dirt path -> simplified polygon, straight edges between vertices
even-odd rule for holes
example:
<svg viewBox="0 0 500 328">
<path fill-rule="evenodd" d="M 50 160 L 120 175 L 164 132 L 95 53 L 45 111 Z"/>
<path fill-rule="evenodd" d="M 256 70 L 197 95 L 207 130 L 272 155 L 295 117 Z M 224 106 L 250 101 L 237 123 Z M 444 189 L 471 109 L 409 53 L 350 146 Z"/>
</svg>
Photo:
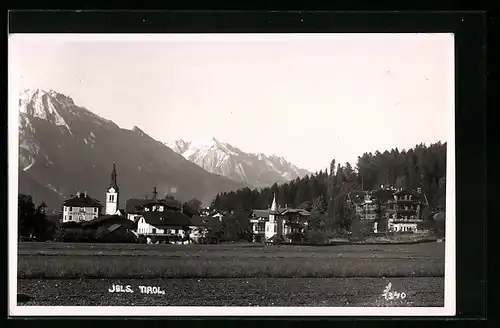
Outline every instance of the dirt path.
<svg viewBox="0 0 500 328">
<path fill-rule="evenodd" d="M 32 300 L 18 305 L 52 306 L 331 306 L 444 306 L 444 278 L 424 277 L 420 278 L 312 278 L 234 279 L 153 279 L 149 280 L 131 279 L 78 279 L 56 280 L 22 279 L 18 280 L 18 293 L 28 294 Z M 403 293 L 404 299 L 394 300 L 386 300 L 382 294 L 389 283 L 391 283 L 391 291 Z M 109 292 L 113 285 L 121 285 L 125 291 L 128 284 L 133 292 Z"/>
</svg>

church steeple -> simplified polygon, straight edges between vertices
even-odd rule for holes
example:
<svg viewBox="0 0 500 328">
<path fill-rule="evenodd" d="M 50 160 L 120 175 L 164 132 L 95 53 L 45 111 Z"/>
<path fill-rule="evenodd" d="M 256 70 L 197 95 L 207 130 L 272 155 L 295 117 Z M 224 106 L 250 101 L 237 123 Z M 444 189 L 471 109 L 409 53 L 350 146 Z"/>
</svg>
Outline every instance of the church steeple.
<svg viewBox="0 0 500 328">
<path fill-rule="evenodd" d="M 156 201 L 157 199 L 157 191 L 156 186 L 154 186 L 153 193 L 153 200 Z"/>
<path fill-rule="evenodd" d="M 108 190 L 112 188 L 118 191 L 117 178 L 115 162 L 113 162 L 113 167 L 111 175 L 111 180 L 110 184 L 108 188 Z"/>
<path fill-rule="evenodd" d="M 117 182 L 117 178 L 115 162 L 113 162 L 113 167 L 111 175 L 111 180 L 108 188 L 106 194 L 106 208 L 105 213 L 109 215 L 114 215 L 116 214 L 118 210 L 119 200 L 119 192 Z"/>
<path fill-rule="evenodd" d="M 275 194 L 273 196 L 273 200 L 271 208 L 271 211 L 277 211 L 277 206 Z"/>
</svg>

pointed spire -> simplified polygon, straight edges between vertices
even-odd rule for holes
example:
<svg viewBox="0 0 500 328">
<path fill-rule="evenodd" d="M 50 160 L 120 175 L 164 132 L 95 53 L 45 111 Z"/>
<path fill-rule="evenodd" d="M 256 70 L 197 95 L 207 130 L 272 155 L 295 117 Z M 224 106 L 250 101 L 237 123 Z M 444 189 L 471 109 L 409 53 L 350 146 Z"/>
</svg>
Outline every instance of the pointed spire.
<svg viewBox="0 0 500 328">
<path fill-rule="evenodd" d="M 117 190 L 118 192 L 117 177 L 115 163 L 114 161 L 113 163 L 113 167 L 111 175 L 111 181 L 109 187 L 110 188 L 114 188 L 116 192 Z"/>
<path fill-rule="evenodd" d="M 154 186 L 153 193 L 153 200 L 156 201 L 157 199 L 157 191 L 156 186 Z"/>
<path fill-rule="evenodd" d="M 277 206 L 275 194 L 273 194 L 273 200 L 271 208 L 271 211 L 277 211 Z"/>
</svg>

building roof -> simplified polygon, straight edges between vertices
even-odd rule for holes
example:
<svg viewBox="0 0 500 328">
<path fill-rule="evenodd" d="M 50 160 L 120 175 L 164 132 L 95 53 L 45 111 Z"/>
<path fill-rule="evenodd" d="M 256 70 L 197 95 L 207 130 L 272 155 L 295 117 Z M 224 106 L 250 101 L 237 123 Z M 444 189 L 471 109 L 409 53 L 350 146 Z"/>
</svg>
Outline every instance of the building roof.
<svg viewBox="0 0 500 328">
<path fill-rule="evenodd" d="M 80 193 L 80 194 L 73 197 L 64 201 L 63 205 L 65 206 L 78 207 L 93 207 L 102 208 L 102 204 L 97 200 L 94 199 L 83 193 Z"/>
<path fill-rule="evenodd" d="M 420 201 L 424 203 L 426 203 L 427 200 L 425 194 L 414 191 L 400 190 L 396 192 L 393 194 L 399 196 L 406 195 L 410 195 L 412 196 L 411 200 L 407 200 L 410 201 Z"/>
<path fill-rule="evenodd" d="M 104 215 L 89 221 L 82 222 L 82 225 L 88 227 L 111 226 L 115 224 L 119 224 L 128 228 L 131 229 L 135 228 L 135 223 L 119 215 Z"/>
<path fill-rule="evenodd" d="M 172 211 L 169 210 L 161 212 L 157 211 L 146 212 L 142 214 L 146 222 L 151 225 L 156 227 L 165 226 L 187 226 L 191 225 L 190 218 L 186 215 L 178 211 Z"/>
<path fill-rule="evenodd" d="M 162 205 L 168 208 L 181 209 L 181 203 L 173 199 L 167 198 L 165 199 L 160 199 L 156 200 L 148 199 L 130 199 L 126 201 L 126 209 L 125 209 L 127 213 L 141 213 L 144 207 L 150 207 L 154 205 Z"/>
<path fill-rule="evenodd" d="M 144 203 L 141 207 L 149 207 L 161 205 L 166 207 L 176 209 L 180 209 L 181 207 L 181 203 L 175 200 L 170 199 L 166 199 L 164 200 L 155 200 L 157 201 L 152 200 L 148 200 L 148 202 Z"/>
<path fill-rule="evenodd" d="M 409 194 L 412 195 L 412 199 L 408 202 L 419 201 L 426 202 L 426 198 L 424 194 L 415 192 L 410 192 L 406 190 L 399 190 L 397 191 L 393 189 L 378 189 L 371 192 L 372 198 L 377 200 L 381 202 L 382 204 L 394 199 L 394 195 L 402 196 L 401 195 Z M 356 205 L 361 205 L 365 203 L 365 196 L 370 192 L 364 191 L 353 191 L 348 194 L 349 199 Z"/>
<path fill-rule="evenodd" d="M 108 229 L 111 233 L 112 232 L 116 230 L 121 227 L 123 226 L 120 224 L 115 224 L 111 225 Z"/>
<path fill-rule="evenodd" d="M 301 216 L 309 216 L 310 214 L 310 212 L 304 209 L 286 208 L 282 213 L 281 211 L 281 215 L 292 214 L 297 214 Z"/>
<path fill-rule="evenodd" d="M 259 218 L 268 218 L 270 213 L 270 211 L 268 210 L 253 210 L 253 216 Z"/>
</svg>

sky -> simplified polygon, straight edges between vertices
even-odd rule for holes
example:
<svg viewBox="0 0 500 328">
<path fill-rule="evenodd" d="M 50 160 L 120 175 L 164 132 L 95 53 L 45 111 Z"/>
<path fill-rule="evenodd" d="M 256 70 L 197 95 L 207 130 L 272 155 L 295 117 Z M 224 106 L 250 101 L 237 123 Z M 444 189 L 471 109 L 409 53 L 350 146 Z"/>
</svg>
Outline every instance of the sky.
<svg viewBox="0 0 500 328">
<path fill-rule="evenodd" d="M 408 149 L 420 143 L 446 142 L 449 135 L 450 113 L 454 111 L 454 39 L 452 34 L 290 34 L 148 35 L 11 35 L 9 39 L 9 82 L 16 90 L 35 89 L 53 90 L 70 96 L 75 103 L 127 129 L 137 126 L 157 140 L 167 142 L 180 139 L 197 141 L 213 137 L 248 152 L 282 156 L 297 166 L 314 172 L 329 167 L 332 158 L 341 163 L 350 162 L 354 167 L 358 156 L 366 152 L 385 151 L 393 148 Z"/>
</svg>

